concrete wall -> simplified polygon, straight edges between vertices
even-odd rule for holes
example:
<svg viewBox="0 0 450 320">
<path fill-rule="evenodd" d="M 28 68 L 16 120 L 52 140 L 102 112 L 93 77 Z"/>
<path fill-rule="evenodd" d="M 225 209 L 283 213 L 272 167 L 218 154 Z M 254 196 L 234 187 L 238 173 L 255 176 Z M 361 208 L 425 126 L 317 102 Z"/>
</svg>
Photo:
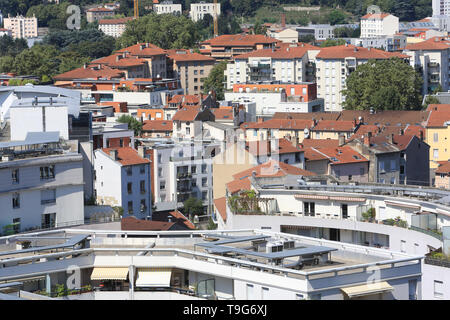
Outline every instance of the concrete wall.
<svg viewBox="0 0 450 320">
<path fill-rule="evenodd" d="M 423 293 L 422 298 L 425 300 L 450 300 L 450 268 L 442 267 L 423 263 Z M 435 293 L 435 286 L 442 286 L 442 295 L 438 295 L 439 291 Z M 437 281 L 443 284 L 435 283 Z"/>
</svg>

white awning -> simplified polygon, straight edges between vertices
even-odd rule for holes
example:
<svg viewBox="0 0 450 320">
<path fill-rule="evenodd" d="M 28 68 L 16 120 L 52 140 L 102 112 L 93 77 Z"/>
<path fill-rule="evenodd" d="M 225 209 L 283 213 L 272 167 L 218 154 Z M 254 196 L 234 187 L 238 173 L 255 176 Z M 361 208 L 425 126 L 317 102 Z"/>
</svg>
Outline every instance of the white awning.
<svg viewBox="0 0 450 320">
<path fill-rule="evenodd" d="M 384 200 L 385 204 L 388 205 L 400 207 L 411 209 L 420 210 L 421 208 L 421 206 L 419 205 L 403 203 L 399 202 L 390 201 Z"/>
<path fill-rule="evenodd" d="M 128 267 L 95 267 L 91 275 L 91 280 L 125 280 L 127 279 L 128 271 L 129 271 Z"/>
<path fill-rule="evenodd" d="M 171 273 L 173 271 L 169 268 L 139 268 L 137 271 L 136 287 L 170 287 Z"/>
<path fill-rule="evenodd" d="M 350 298 L 351 298 L 370 295 L 377 294 L 394 290 L 395 289 L 391 286 L 385 281 L 382 282 L 374 283 L 342 288 L 340 289 Z"/>
</svg>

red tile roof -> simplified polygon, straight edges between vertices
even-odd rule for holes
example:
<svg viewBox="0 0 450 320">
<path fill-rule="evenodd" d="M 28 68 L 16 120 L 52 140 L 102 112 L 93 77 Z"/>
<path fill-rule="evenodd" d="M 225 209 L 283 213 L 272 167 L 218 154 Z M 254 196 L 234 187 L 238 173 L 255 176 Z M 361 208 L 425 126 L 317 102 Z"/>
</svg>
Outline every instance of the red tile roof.
<svg viewBox="0 0 450 320">
<path fill-rule="evenodd" d="M 304 47 L 284 47 L 274 50 L 270 49 L 266 49 L 258 50 L 240 55 L 236 56 L 235 60 L 247 59 L 251 57 L 269 57 L 273 59 L 291 59 L 300 58 L 304 56 L 312 48 Z"/>
<path fill-rule="evenodd" d="M 432 111 L 430 115 L 426 126 L 427 128 L 432 127 L 444 127 L 446 122 L 450 122 L 450 110 L 448 111 Z"/>
<path fill-rule="evenodd" d="M 242 179 L 238 179 L 228 183 L 226 185 L 227 190 L 232 194 L 234 194 L 243 190 L 250 190 L 251 188 L 251 183 L 249 179 L 250 178 L 244 178 Z"/>
<path fill-rule="evenodd" d="M 311 161 L 324 160 L 328 160 L 328 157 L 325 155 L 321 153 L 316 149 L 313 147 L 307 147 L 302 149 L 304 152 L 305 161 Z"/>
<path fill-rule="evenodd" d="M 143 65 L 147 63 L 146 60 L 137 58 L 135 56 L 129 57 L 131 56 L 125 57 L 123 56 L 125 55 L 121 53 L 117 53 L 112 55 L 105 57 L 100 58 L 92 61 L 93 64 L 97 64 L 106 65 L 113 68 L 130 67 L 136 66 Z"/>
<path fill-rule="evenodd" d="M 304 139 L 299 145 L 302 149 L 305 148 L 309 148 L 311 147 L 319 149 L 322 148 L 329 148 L 338 147 L 339 145 L 339 140 L 337 139 Z"/>
<path fill-rule="evenodd" d="M 225 223 L 227 219 L 226 204 L 226 197 L 222 197 L 220 198 L 214 199 L 214 204 L 218 212 L 222 218 Z"/>
<path fill-rule="evenodd" d="M 408 125 L 404 130 L 404 134 L 407 135 L 414 135 L 418 137 L 420 139 L 422 136 L 424 140 L 426 137 L 426 129 L 420 126 L 412 125 Z"/>
<path fill-rule="evenodd" d="M 117 53 L 129 52 L 131 55 L 141 57 L 149 57 L 157 55 L 165 55 L 166 51 L 150 43 L 138 43 L 138 44 L 125 48 L 118 50 Z"/>
<path fill-rule="evenodd" d="M 435 173 L 440 174 L 449 174 L 450 172 L 450 161 L 448 161 L 446 162 L 440 163 L 440 166 L 436 169 Z"/>
<path fill-rule="evenodd" d="M 438 37 L 434 37 L 425 41 L 417 43 L 412 44 L 408 44 L 405 48 L 405 50 L 409 50 L 413 51 L 424 50 L 430 51 L 439 50 L 445 50 L 449 48 L 450 46 L 450 41 L 445 39 L 446 38 Z"/>
<path fill-rule="evenodd" d="M 194 121 L 201 110 L 202 109 L 198 106 L 184 106 L 176 112 L 172 119 L 174 121 Z"/>
<path fill-rule="evenodd" d="M 179 211 L 177 210 L 175 211 L 169 212 L 170 215 L 180 223 L 187 227 L 187 228 L 192 230 L 196 229 L 195 225 L 185 216 Z"/>
<path fill-rule="evenodd" d="M 130 147 L 124 147 L 120 148 L 103 148 L 102 150 L 105 154 L 109 156 L 110 155 L 110 151 L 117 150 L 118 154 L 118 161 L 124 166 L 138 165 L 151 163 L 150 162 L 150 161 L 139 156 L 138 152 L 132 148 Z"/>
<path fill-rule="evenodd" d="M 337 148 L 321 148 L 317 151 L 327 156 L 330 161 L 335 165 L 354 163 L 366 162 L 370 161 L 349 146 L 342 146 Z"/>
<path fill-rule="evenodd" d="M 100 7 L 96 8 L 92 8 L 86 11 L 91 12 L 114 12 L 114 10 L 106 8 Z"/>
<path fill-rule="evenodd" d="M 292 175 L 313 176 L 317 174 L 282 162 L 271 160 L 265 163 L 243 171 L 233 175 L 233 179 L 237 180 L 243 179 L 252 176 L 254 172 L 256 177 L 274 177 Z"/>
<path fill-rule="evenodd" d="M 410 56 L 395 52 L 388 52 L 381 50 L 373 48 L 367 48 L 359 47 L 352 45 L 343 45 L 339 46 L 335 46 L 323 48 L 320 52 L 316 57 L 316 59 L 344 59 L 349 57 L 353 57 L 357 59 L 363 60 L 376 59 L 387 59 L 395 57 L 407 59 L 411 57 Z"/>
<path fill-rule="evenodd" d="M 171 229 L 175 224 L 174 222 L 151 221 L 147 220 L 140 220 L 134 217 L 126 217 L 121 219 L 121 230 L 145 231 L 166 231 Z"/>
<path fill-rule="evenodd" d="M 85 67 L 78 68 L 52 77 L 56 80 L 63 80 L 86 79 L 92 79 L 97 80 L 101 78 L 104 79 L 120 78 L 124 77 L 123 71 L 115 70 L 111 68 L 106 66 L 102 66 L 101 68 L 91 66 L 84 68 Z"/>
<path fill-rule="evenodd" d="M 200 102 L 200 96 L 194 95 L 174 95 L 169 101 L 169 103 L 176 104 L 181 104 L 183 101 L 183 97 L 184 99 L 184 103 L 187 104 L 192 104 L 190 105 L 199 104 Z"/>
<path fill-rule="evenodd" d="M 426 110 L 427 111 L 450 111 L 450 104 L 429 104 Z"/>
<path fill-rule="evenodd" d="M 166 50 L 166 54 L 167 53 L 169 58 L 175 61 L 183 62 L 186 61 L 198 61 L 215 62 L 215 59 L 201 54 L 199 53 L 191 53 L 187 50 Z"/>
<path fill-rule="evenodd" d="M 361 16 L 361 20 L 376 19 L 383 19 L 391 15 L 388 13 L 374 13 L 372 14 L 367 14 L 362 17 Z"/>
<path fill-rule="evenodd" d="M 231 108 L 211 108 L 210 110 L 215 116 L 215 120 L 231 120 L 231 122 L 234 118 L 233 113 L 233 109 Z"/>
<path fill-rule="evenodd" d="M 254 46 L 257 44 L 270 44 L 279 42 L 279 40 L 263 35 L 250 35 L 236 34 L 234 35 L 222 35 L 208 40 L 203 42 L 202 44 L 208 44 L 212 46 L 228 46 L 226 47 L 235 46 L 233 47 L 240 46 Z"/>
<path fill-rule="evenodd" d="M 339 112 L 317 112 L 307 113 L 285 112 L 277 112 L 273 115 L 272 119 L 295 119 L 310 120 L 314 119 L 319 120 L 336 120 L 339 118 L 340 114 Z"/>
<path fill-rule="evenodd" d="M 145 133 L 145 131 L 172 131 L 173 129 L 173 122 L 170 120 L 145 120 L 142 129 Z"/>
<path fill-rule="evenodd" d="M 323 131 L 344 132 L 353 132 L 353 131 L 355 127 L 355 123 L 352 121 L 342 121 L 326 120 L 322 120 L 318 122 L 318 124 L 311 130 L 314 131 Z"/>
<path fill-rule="evenodd" d="M 121 24 L 125 24 L 130 21 L 134 19 L 133 17 L 124 17 L 126 18 L 110 19 L 103 19 L 99 20 L 99 25 L 106 25 Z"/>
<path fill-rule="evenodd" d="M 246 123 L 246 128 L 249 129 L 288 129 L 303 130 L 306 128 L 311 128 L 314 124 L 313 120 L 293 119 L 294 120 L 286 119 L 272 119 L 259 123 L 255 122 L 251 123 Z"/>
</svg>

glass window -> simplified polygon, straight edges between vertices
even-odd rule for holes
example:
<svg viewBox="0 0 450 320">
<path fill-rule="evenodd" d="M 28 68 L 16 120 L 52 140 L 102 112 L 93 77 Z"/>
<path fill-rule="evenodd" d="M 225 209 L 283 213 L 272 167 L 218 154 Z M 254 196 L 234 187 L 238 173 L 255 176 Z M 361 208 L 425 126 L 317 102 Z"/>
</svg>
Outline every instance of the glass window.
<svg viewBox="0 0 450 320">
<path fill-rule="evenodd" d="M 12 200 L 12 205 L 14 209 L 19 208 L 20 208 L 20 194 L 18 193 L 13 193 Z"/>
<path fill-rule="evenodd" d="M 133 214 L 133 203 L 132 201 L 128 201 L 128 214 Z"/>
<path fill-rule="evenodd" d="M 442 281 L 435 280 L 434 283 L 434 297 L 437 298 L 443 298 L 444 294 L 443 295 L 443 290 L 444 286 Z"/>
<path fill-rule="evenodd" d="M 19 183 L 19 169 L 13 169 L 12 172 L 12 182 L 15 183 Z"/>
<path fill-rule="evenodd" d="M 140 183 L 140 190 L 141 194 L 145 193 L 146 192 L 145 187 L 145 180 L 141 180 Z"/>
</svg>

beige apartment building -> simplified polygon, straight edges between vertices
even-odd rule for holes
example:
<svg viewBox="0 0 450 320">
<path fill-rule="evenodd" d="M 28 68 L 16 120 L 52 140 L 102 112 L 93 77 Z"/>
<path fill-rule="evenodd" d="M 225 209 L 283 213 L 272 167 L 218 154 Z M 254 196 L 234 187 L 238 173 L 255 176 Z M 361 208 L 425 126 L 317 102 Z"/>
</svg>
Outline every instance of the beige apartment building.
<svg viewBox="0 0 450 320">
<path fill-rule="evenodd" d="M 399 18 L 388 13 L 376 13 L 372 14 L 367 14 L 361 18 L 361 38 L 376 38 L 382 36 L 392 36 L 399 32 Z"/>
<path fill-rule="evenodd" d="M 88 23 L 92 23 L 95 21 L 97 21 L 105 18 L 106 17 L 110 17 L 115 15 L 115 11 L 111 9 L 100 7 L 99 8 L 95 8 L 89 9 L 86 13 L 86 15 Z"/>
<path fill-rule="evenodd" d="M 267 30 L 267 34 L 268 36 L 276 39 L 279 40 L 284 43 L 296 43 L 298 42 L 299 34 L 295 29 L 288 28 L 278 29 L 272 29 L 272 28 Z"/>
<path fill-rule="evenodd" d="M 150 43 L 138 43 L 138 44 L 116 51 L 119 53 L 127 53 L 131 56 L 133 56 L 147 61 L 148 69 L 147 76 L 153 78 L 167 78 L 167 66 L 166 62 L 167 58 L 166 51 Z"/>
<path fill-rule="evenodd" d="M 4 28 L 11 31 L 12 37 L 16 39 L 19 38 L 34 38 L 38 36 L 38 21 L 35 16 L 31 17 L 24 17 L 22 16 L 12 17 L 8 15 L 8 17 L 4 19 Z"/>
<path fill-rule="evenodd" d="M 187 50 L 168 50 L 168 60 L 169 78 L 176 78 L 180 79 L 181 85 L 185 92 L 185 94 L 196 95 L 203 92 L 203 82 L 208 76 L 215 64 L 215 59 L 210 57 L 205 56 L 198 53 L 193 53 Z"/>
<path fill-rule="evenodd" d="M 352 72 L 356 70 L 357 66 L 365 63 L 372 59 L 380 60 L 395 57 L 409 60 L 409 56 L 398 53 L 382 51 L 378 49 L 358 47 L 351 45 L 341 45 L 322 49 L 316 57 L 316 76 L 318 97 L 324 99 L 325 103 L 325 111 L 342 111 L 342 104 L 345 100 L 345 96 L 341 93 L 346 87 L 346 82 L 347 78 Z"/>
<path fill-rule="evenodd" d="M 193 21 L 196 22 L 203 19 L 206 14 L 210 14 L 213 18 L 215 15 L 219 16 L 221 12 L 221 8 L 220 3 L 215 4 L 213 3 L 209 3 L 202 2 L 198 3 L 192 3 L 190 7 L 190 16 Z"/>
</svg>

